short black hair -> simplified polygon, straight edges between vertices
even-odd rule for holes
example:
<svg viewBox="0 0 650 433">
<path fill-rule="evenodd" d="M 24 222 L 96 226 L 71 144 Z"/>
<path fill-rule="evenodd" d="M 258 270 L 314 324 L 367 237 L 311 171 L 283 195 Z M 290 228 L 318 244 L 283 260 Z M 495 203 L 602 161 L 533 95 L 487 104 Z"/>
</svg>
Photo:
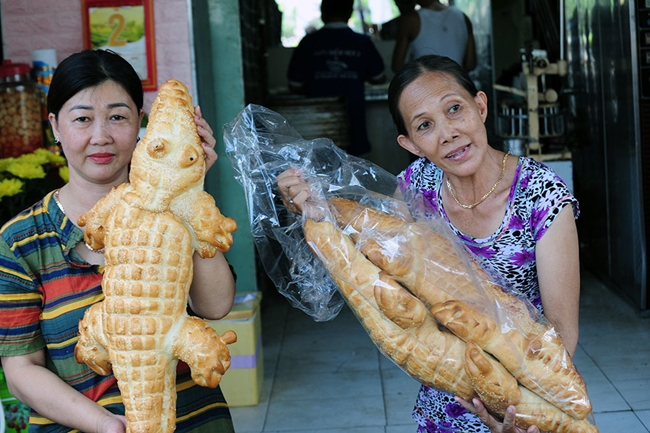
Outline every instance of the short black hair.
<svg viewBox="0 0 650 433">
<path fill-rule="evenodd" d="M 321 15 L 330 18 L 349 18 L 353 11 L 354 0 L 322 0 L 321 5 Z"/>
<path fill-rule="evenodd" d="M 77 93 L 88 88 L 97 86 L 106 81 L 114 81 L 123 87 L 133 100 L 139 112 L 142 108 L 144 99 L 142 83 L 140 78 L 130 63 L 117 53 L 109 50 L 85 50 L 71 55 L 63 60 L 57 67 L 53 76 L 47 96 L 47 107 L 48 113 L 52 113 L 57 117 L 63 105 Z"/>
<path fill-rule="evenodd" d="M 448 57 L 436 55 L 427 55 L 414 59 L 407 63 L 394 75 L 389 86 L 388 95 L 389 110 L 399 134 L 407 136 L 407 132 L 403 117 L 398 107 L 399 99 L 405 88 L 424 73 L 429 72 L 438 72 L 446 74 L 453 78 L 456 82 L 468 91 L 472 97 L 476 96 L 478 93 L 476 86 L 466 70 L 456 62 Z"/>
</svg>

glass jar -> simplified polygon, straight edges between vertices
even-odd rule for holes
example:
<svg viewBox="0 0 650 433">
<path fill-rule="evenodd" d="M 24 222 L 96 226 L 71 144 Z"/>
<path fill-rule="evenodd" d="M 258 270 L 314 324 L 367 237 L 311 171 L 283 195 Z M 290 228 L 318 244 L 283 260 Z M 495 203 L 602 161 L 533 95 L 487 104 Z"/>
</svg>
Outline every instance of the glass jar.
<svg viewBox="0 0 650 433">
<path fill-rule="evenodd" d="M 0 158 L 15 157 L 32 152 L 38 148 L 43 147 L 43 136 L 41 124 L 41 110 L 40 99 L 37 87 L 30 74 L 31 70 L 29 64 L 13 63 L 9 60 L 4 60 L 0 68 Z"/>
</svg>

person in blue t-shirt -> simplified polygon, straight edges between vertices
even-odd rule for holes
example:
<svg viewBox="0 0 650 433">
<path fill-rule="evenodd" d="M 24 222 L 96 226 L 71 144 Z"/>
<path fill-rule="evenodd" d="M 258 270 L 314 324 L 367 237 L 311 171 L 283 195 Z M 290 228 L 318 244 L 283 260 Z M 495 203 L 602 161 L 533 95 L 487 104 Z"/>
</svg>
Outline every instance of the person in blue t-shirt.
<svg viewBox="0 0 650 433">
<path fill-rule="evenodd" d="M 306 35 L 295 49 L 291 58 L 288 69 L 289 90 L 294 93 L 301 93 L 311 98 L 324 97 L 343 97 L 347 100 L 350 135 L 350 142 L 347 152 L 352 155 L 363 156 L 369 153 L 371 147 L 367 134 L 365 114 L 365 99 L 364 88 L 366 80 L 372 84 L 382 84 L 385 80 L 385 69 L 383 59 L 369 37 L 355 32 L 346 25 L 353 12 L 353 0 L 323 0 L 321 4 L 321 17 L 325 27 Z"/>
</svg>

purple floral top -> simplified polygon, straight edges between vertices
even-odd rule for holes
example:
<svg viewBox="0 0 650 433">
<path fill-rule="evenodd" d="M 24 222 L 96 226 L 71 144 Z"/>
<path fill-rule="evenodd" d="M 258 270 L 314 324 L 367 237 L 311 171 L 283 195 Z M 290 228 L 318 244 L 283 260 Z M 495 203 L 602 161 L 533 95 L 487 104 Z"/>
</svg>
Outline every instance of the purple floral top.
<svg viewBox="0 0 650 433">
<path fill-rule="evenodd" d="M 572 205 L 575 219 L 579 214 L 578 203 L 565 184 L 549 167 L 530 158 L 520 157 L 508 200 L 507 209 L 500 227 L 490 237 L 478 239 L 465 235 L 450 222 L 444 209 L 441 198 L 442 170 L 424 158 L 414 161 L 399 177 L 402 190 L 408 198 L 416 194 L 423 196 L 429 210 L 423 214 L 428 218 L 441 218 L 474 255 L 481 265 L 495 281 L 515 294 L 525 297 L 543 313 L 536 268 L 535 247 L 563 208 L 568 205 Z M 488 428 L 454 401 L 453 396 L 448 393 L 422 386 L 417 399 L 413 415 L 419 426 L 418 432 L 489 432 Z"/>
</svg>

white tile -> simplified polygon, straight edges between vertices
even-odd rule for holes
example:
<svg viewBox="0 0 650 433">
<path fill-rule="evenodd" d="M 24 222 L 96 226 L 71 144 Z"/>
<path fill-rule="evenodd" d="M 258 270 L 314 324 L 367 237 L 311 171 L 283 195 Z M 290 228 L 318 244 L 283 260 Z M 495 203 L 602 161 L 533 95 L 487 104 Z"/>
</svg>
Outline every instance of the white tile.
<svg viewBox="0 0 650 433">
<path fill-rule="evenodd" d="M 379 352 L 373 347 L 364 347 L 356 349 L 349 349 L 343 350 L 332 346 L 331 350 L 321 350 L 283 351 L 280 355 L 277 368 L 277 374 L 281 374 L 298 371 L 305 372 L 334 373 L 338 372 L 353 371 L 357 372 L 370 371 L 377 372 L 379 368 L 378 363 Z"/>
<path fill-rule="evenodd" d="M 420 383 L 399 367 L 392 363 L 392 368 L 385 368 L 381 370 L 382 383 L 383 389 L 385 394 L 396 395 L 402 395 L 413 396 L 413 402 L 420 387 Z"/>
<path fill-rule="evenodd" d="M 612 383 L 621 395 L 629 404 L 632 409 L 636 411 L 641 410 L 650 410 L 650 379 L 632 379 L 628 380 L 620 380 Z"/>
<path fill-rule="evenodd" d="M 265 375 L 260 392 L 259 399 L 258 399 L 260 403 L 267 403 L 270 399 L 270 395 L 274 381 L 274 375 L 267 375 L 265 370 Z"/>
<path fill-rule="evenodd" d="M 383 392 L 386 409 L 387 426 L 411 424 L 414 430 L 416 425 L 411 416 L 418 391 L 421 386 L 419 382 L 414 379 L 404 371 L 383 355 L 381 356 L 387 361 L 381 369 L 381 373 Z"/>
<path fill-rule="evenodd" d="M 589 356 L 581 346 L 579 343 L 572 359 L 573 363 L 580 368 L 583 364 L 586 365 L 594 365 L 593 362 Z"/>
<path fill-rule="evenodd" d="M 258 433 L 263 431 L 264 425 L 266 418 L 268 408 L 268 404 L 261 403 L 255 406 L 245 407 L 231 407 L 230 410 L 235 430 L 238 433 Z"/>
<path fill-rule="evenodd" d="M 631 409 L 630 405 L 609 381 L 605 380 L 603 381 L 592 381 L 587 384 L 587 389 L 594 413 L 599 413 L 615 411 L 630 411 Z"/>
<path fill-rule="evenodd" d="M 637 411 L 636 414 L 647 430 L 648 431 L 650 432 L 650 410 L 643 410 L 641 411 Z"/>
<path fill-rule="evenodd" d="M 412 418 L 412 414 L 415 403 L 415 400 L 417 393 L 412 393 L 410 394 L 403 394 L 397 395 L 389 394 L 385 394 L 384 398 L 386 409 L 386 413 L 387 425 L 415 424 Z"/>
<path fill-rule="evenodd" d="M 620 380 L 650 379 L 650 348 L 633 352 L 621 348 L 616 351 L 618 355 L 595 356 L 594 361 L 608 378 L 614 383 Z"/>
<path fill-rule="evenodd" d="M 299 319 L 288 319 L 281 350 L 284 352 L 290 353 L 312 351 L 318 351 L 327 349 L 346 350 L 353 350 L 361 348 L 371 348 L 376 347 L 364 329 L 356 320 L 348 320 L 341 318 L 341 322 L 311 322 Z M 340 320 L 337 317 L 335 321 Z"/>
<path fill-rule="evenodd" d="M 386 425 L 390 426 L 393 425 L 404 425 L 411 424 L 415 430 L 416 425 L 412 418 L 412 414 L 415 403 L 416 394 L 406 395 L 399 395 L 385 394 L 384 399 L 386 410 Z"/>
<path fill-rule="evenodd" d="M 608 412 L 595 414 L 596 424 L 600 433 L 646 433 L 647 430 L 633 412 L 628 411 L 626 412 Z"/>
<path fill-rule="evenodd" d="M 386 426 L 385 432 L 388 433 L 416 433 L 417 429 L 417 426 L 414 421 L 411 421 L 411 423 L 398 425 L 390 425 Z"/>
<path fill-rule="evenodd" d="M 351 397 L 375 396 L 381 397 L 382 393 L 380 376 L 378 372 L 357 372 L 351 371 L 335 373 L 299 372 L 276 375 L 271 396 L 271 402 L 279 400 L 311 399 L 315 398 L 324 399 L 334 399 L 340 396 Z"/>
<path fill-rule="evenodd" d="M 284 431 L 309 432 L 315 429 L 335 429 L 332 431 L 344 431 L 341 429 L 364 427 L 375 427 L 377 431 L 382 431 L 385 424 L 385 417 L 383 399 L 380 395 L 369 397 L 356 397 L 320 398 L 319 393 L 315 391 L 310 399 L 303 398 L 297 400 L 285 401 L 279 400 L 270 402 L 265 428 L 268 431 L 286 432 Z"/>
</svg>

